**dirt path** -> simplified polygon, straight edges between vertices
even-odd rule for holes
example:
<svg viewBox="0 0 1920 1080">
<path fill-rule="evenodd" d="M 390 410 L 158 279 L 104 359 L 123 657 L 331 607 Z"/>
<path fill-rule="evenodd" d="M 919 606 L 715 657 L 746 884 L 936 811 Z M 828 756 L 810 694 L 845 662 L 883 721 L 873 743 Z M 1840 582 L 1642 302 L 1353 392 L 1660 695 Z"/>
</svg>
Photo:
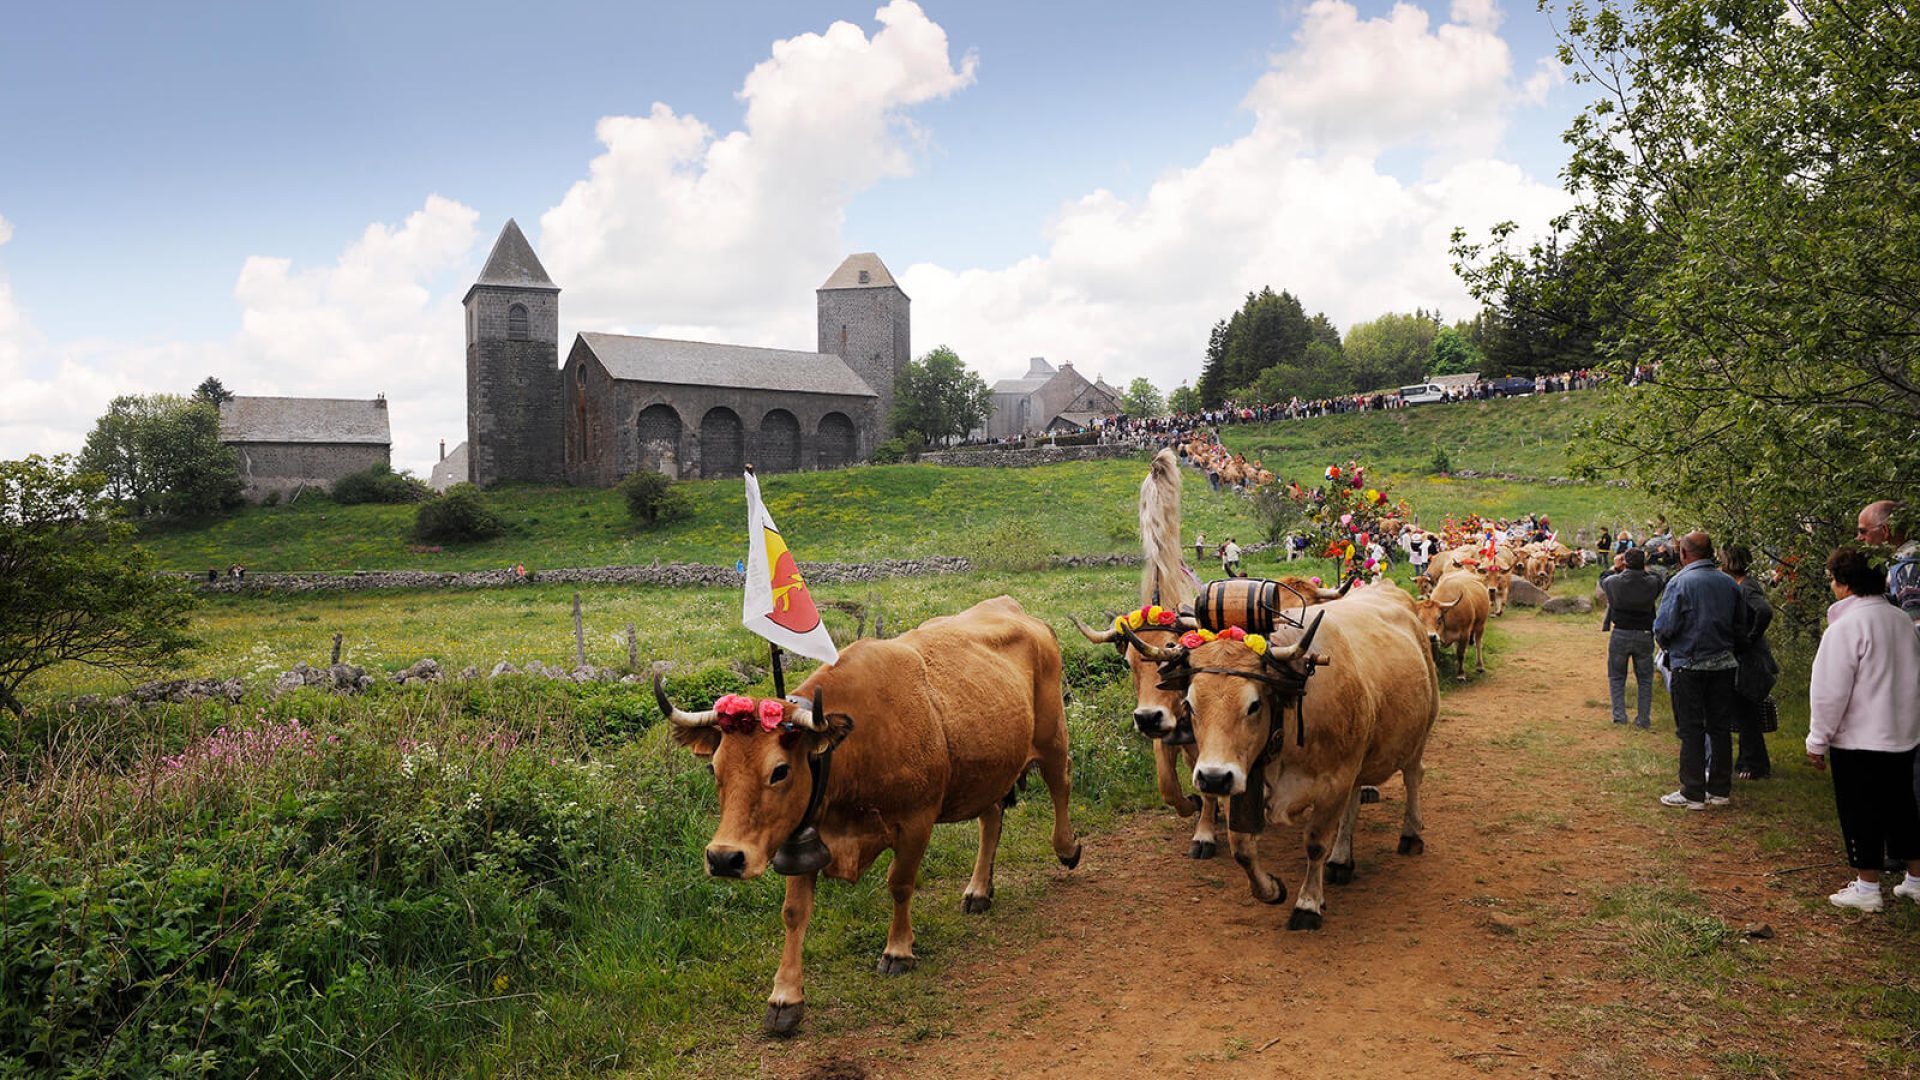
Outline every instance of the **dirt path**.
<svg viewBox="0 0 1920 1080">
<path fill-rule="evenodd" d="M 1733 927 L 1764 919 L 1818 942 L 1825 930 L 1807 924 L 1803 899 L 1755 885 L 1751 865 L 1723 848 L 1728 826 L 1677 812 L 1649 822 L 1602 811 L 1628 789 L 1658 795 L 1647 779 L 1565 764 L 1614 752 L 1623 740 L 1672 738 L 1619 730 L 1607 722 L 1604 683 L 1595 683 L 1597 634 L 1587 624 L 1515 614 L 1502 621 L 1521 639 L 1491 676 L 1448 696 L 1428 756 L 1426 855 L 1395 855 L 1402 792 L 1396 780 L 1382 805 L 1363 807 L 1352 885 L 1330 886 L 1325 928 L 1317 933 L 1287 933 L 1287 910 L 1255 903 L 1229 857 L 1198 863 L 1183 858 L 1190 828 L 1169 813 L 1145 814 L 1093 846 L 1079 871 L 1061 875 L 1037 904 L 1039 935 L 995 935 L 942 976 L 968 1003 L 949 1031 L 923 1039 L 885 1030 L 765 1045 L 758 1057 L 767 1073 L 781 1077 L 1027 1077 L 1475 1075 L 1633 1076 L 1674 1070 L 1688 1076 L 1715 1073 L 1711 1035 L 1663 1039 L 1658 1034 L 1676 993 L 1623 976 L 1618 936 L 1566 929 L 1590 922 L 1597 903 L 1649 878 L 1648 845 L 1699 838 L 1698 868 L 1716 914 Z M 1279 828 L 1262 843 L 1291 889 L 1301 874 L 1299 830 Z M 1812 1032 L 1796 1048 L 1844 1062 L 1829 1033 Z"/>
</svg>

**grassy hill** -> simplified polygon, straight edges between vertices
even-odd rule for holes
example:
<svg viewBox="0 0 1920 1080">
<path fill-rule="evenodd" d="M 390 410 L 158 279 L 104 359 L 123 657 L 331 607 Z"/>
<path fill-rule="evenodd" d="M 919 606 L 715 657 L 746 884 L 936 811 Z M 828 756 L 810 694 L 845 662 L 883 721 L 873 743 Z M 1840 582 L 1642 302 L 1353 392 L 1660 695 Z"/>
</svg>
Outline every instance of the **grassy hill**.
<svg viewBox="0 0 1920 1080">
<path fill-rule="evenodd" d="M 506 536 L 431 552 L 412 545 L 413 506 L 340 506 L 318 497 L 283 506 L 250 508 L 212 523 L 149 530 L 142 540 L 166 567 L 190 572 L 239 563 L 253 570 L 476 569 L 523 563 L 533 568 L 691 561 L 725 565 L 743 556 L 744 488 L 737 479 L 691 482 L 692 518 L 645 531 L 633 528 L 617 493 L 599 489 L 507 487 L 487 495 L 509 524 Z M 957 553 L 1001 565 L 1058 554 L 1129 553 L 1138 550 L 1135 501 L 1146 458 L 1004 470 L 898 465 L 766 477 L 761 484 L 770 509 L 805 560 L 850 561 Z M 1649 507 L 1631 491 L 1599 485 L 1562 486 L 1441 478 L 1429 472 L 1435 449 L 1443 447 L 1455 468 L 1538 477 L 1566 475 L 1578 425 L 1595 414 L 1600 395 L 1589 393 L 1437 406 L 1224 429 L 1227 445 L 1264 461 L 1283 477 L 1311 480 L 1330 462 L 1359 458 L 1430 519 L 1467 510 L 1504 515 L 1544 512 L 1575 526 L 1643 520 Z M 1184 488 L 1184 523 L 1189 534 L 1258 536 L 1244 499 L 1191 481 Z"/>
</svg>

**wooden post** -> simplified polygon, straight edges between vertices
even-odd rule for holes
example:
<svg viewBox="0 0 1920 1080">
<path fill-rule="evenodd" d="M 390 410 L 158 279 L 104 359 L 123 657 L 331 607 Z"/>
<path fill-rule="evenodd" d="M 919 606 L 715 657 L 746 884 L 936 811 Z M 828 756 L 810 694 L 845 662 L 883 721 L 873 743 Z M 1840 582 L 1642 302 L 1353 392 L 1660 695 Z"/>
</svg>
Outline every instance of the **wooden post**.
<svg viewBox="0 0 1920 1080">
<path fill-rule="evenodd" d="M 343 634 L 339 632 L 333 633 L 330 666 L 337 665 L 341 662 L 342 641 Z"/>
<path fill-rule="evenodd" d="M 572 608 L 574 631 L 576 642 L 576 669 L 585 665 L 584 637 L 580 594 L 576 591 L 573 595 L 573 603 Z"/>
<path fill-rule="evenodd" d="M 626 627 L 626 640 L 628 660 L 629 671 L 637 671 L 638 666 L 637 653 L 637 640 L 634 623 L 629 622 Z"/>
<path fill-rule="evenodd" d="M 776 699 L 785 699 L 784 676 L 782 660 L 782 650 L 775 644 L 769 642 L 772 673 Z"/>
</svg>

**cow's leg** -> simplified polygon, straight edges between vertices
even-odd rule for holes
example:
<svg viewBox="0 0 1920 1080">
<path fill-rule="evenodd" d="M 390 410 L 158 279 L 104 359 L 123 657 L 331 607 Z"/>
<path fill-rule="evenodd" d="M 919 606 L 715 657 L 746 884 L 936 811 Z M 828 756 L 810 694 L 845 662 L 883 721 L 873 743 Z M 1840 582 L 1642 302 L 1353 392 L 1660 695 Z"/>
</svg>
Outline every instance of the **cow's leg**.
<svg viewBox="0 0 1920 1080">
<path fill-rule="evenodd" d="M 804 1013 L 803 992 L 803 941 L 813 908 L 817 873 L 788 877 L 782 910 L 785 938 L 781 959 L 763 1022 L 763 1030 L 773 1035 L 788 1035 L 797 1027 Z"/>
<path fill-rule="evenodd" d="M 1288 930 L 1316 930 L 1321 927 L 1324 907 L 1324 886 L 1327 863 L 1341 823 L 1347 812 L 1347 804 L 1335 803 L 1331 808 L 1323 809 L 1317 804 L 1312 816 L 1305 825 L 1304 833 L 1307 864 L 1293 911 L 1288 923 Z"/>
<path fill-rule="evenodd" d="M 1038 746 L 1040 771 L 1054 805 L 1054 821 L 1052 833 L 1052 848 L 1060 862 L 1070 870 L 1078 866 L 1082 853 L 1082 845 L 1078 842 L 1071 825 L 1069 802 L 1071 790 L 1070 773 L 1071 769 L 1065 734 L 1064 711 L 1062 706 L 1059 723 L 1055 726 L 1059 736 Z"/>
<path fill-rule="evenodd" d="M 1476 673 L 1485 673 L 1483 653 L 1483 635 L 1477 635 L 1473 638 L 1473 642 L 1476 654 Z"/>
<path fill-rule="evenodd" d="M 1247 875 L 1251 893 L 1256 899 L 1269 904 L 1278 904 L 1284 902 L 1287 896 L 1286 887 L 1280 879 L 1267 872 L 1260 863 L 1258 850 L 1259 834 L 1236 832 L 1229 828 L 1229 844 L 1235 861 Z"/>
<path fill-rule="evenodd" d="M 963 894 L 963 912 L 970 914 L 983 913 L 990 909 L 993 895 L 993 870 L 1004 817 L 1003 809 L 996 803 L 979 817 L 980 840 L 972 877 Z"/>
<path fill-rule="evenodd" d="M 1199 807 L 1199 796 L 1184 793 L 1181 786 L 1179 761 L 1180 747 L 1171 746 L 1163 740 L 1154 740 L 1154 751 L 1156 786 L 1164 801 L 1182 817 L 1193 815 Z"/>
<path fill-rule="evenodd" d="M 1356 786 L 1350 796 L 1337 833 L 1335 837 L 1327 865 L 1327 879 L 1334 884 L 1347 884 L 1353 879 L 1355 868 L 1353 849 L 1354 836 L 1362 789 Z"/>
<path fill-rule="evenodd" d="M 1197 816 L 1196 826 L 1188 856 L 1194 859 L 1211 859 L 1217 854 L 1218 834 L 1223 804 L 1219 798 L 1212 796 L 1203 796 L 1203 810 Z"/>
<path fill-rule="evenodd" d="M 878 973 L 884 975 L 903 974 L 913 969 L 917 962 L 913 952 L 913 937 L 910 910 L 919 868 L 931 836 L 931 822 L 906 827 L 894 845 L 894 858 L 888 873 L 888 887 L 894 902 L 894 910 L 886 944 L 877 966 Z"/>
<path fill-rule="evenodd" d="M 1425 853 L 1422 835 L 1424 826 L 1419 814 L 1420 794 L 1424 771 L 1423 759 L 1424 745 L 1409 764 L 1403 766 L 1402 773 L 1405 787 L 1406 807 L 1398 850 L 1402 855 L 1417 855 Z"/>
<path fill-rule="evenodd" d="M 1456 643 L 1456 680 L 1462 682 L 1467 680 L 1464 664 L 1464 656 L 1468 643 L 1463 639 Z"/>
</svg>

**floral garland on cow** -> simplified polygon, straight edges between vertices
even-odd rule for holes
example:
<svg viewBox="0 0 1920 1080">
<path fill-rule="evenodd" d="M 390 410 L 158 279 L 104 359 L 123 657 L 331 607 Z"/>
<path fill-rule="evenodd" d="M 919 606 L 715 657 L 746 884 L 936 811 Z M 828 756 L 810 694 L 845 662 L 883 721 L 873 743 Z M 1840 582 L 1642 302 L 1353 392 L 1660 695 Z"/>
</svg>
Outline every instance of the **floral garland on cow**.
<svg viewBox="0 0 1920 1080">
<path fill-rule="evenodd" d="M 1309 550 L 1328 558 L 1339 560 L 1342 579 L 1384 571 L 1368 553 L 1368 545 L 1376 540 L 1384 547 L 1391 542 L 1402 521 L 1409 520 L 1411 509 L 1404 501 L 1395 502 L 1382 484 L 1368 481 L 1365 467 L 1350 459 L 1345 465 L 1329 465 L 1323 474 L 1324 484 L 1309 491 L 1296 484 L 1289 487 L 1289 494 L 1304 506 L 1308 529 Z"/>
</svg>

